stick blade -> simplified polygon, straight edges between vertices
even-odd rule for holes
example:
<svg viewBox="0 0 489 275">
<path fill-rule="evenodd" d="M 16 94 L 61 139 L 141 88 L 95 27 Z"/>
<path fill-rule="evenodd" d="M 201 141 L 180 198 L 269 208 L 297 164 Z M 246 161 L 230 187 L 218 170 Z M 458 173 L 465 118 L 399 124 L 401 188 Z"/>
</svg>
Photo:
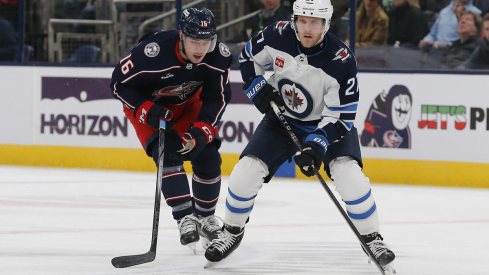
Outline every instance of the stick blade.
<svg viewBox="0 0 489 275">
<path fill-rule="evenodd" d="M 119 268 L 124 268 L 142 264 L 146 263 L 151 262 L 155 259 L 156 255 L 157 254 L 151 251 L 150 251 L 146 253 L 138 255 L 121 256 L 119 257 L 113 258 L 111 262 L 114 267 Z"/>
</svg>

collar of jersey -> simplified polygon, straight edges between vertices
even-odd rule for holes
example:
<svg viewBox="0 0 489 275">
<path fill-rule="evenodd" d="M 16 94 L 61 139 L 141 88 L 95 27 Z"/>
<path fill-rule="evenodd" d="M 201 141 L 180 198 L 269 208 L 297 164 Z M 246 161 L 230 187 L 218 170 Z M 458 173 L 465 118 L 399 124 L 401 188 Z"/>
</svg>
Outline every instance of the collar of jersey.
<svg viewBox="0 0 489 275">
<path fill-rule="evenodd" d="M 328 44 L 328 40 L 325 34 L 324 38 L 325 42 L 324 40 L 325 45 L 324 48 L 319 51 L 315 53 L 310 55 L 306 55 L 309 59 L 309 57 L 313 57 L 320 54 L 321 53 L 326 49 Z M 302 55 L 302 50 L 301 52 L 299 45 L 300 41 L 298 41 L 297 44 L 297 49 L 300 55 L 301 53 Z"/>
<path fill-rule="evenodd" d="M 183 59 L 180 55 L 178 49 L 180 42 L 181 44 L 181 39 L 177 39 L 179 40 L 177 41 L 175 51 L 176 51 L 176 55 L 180 62 L 184 63 L 182 64 L 186 64 L 188 63 L 184 60 Z"/>
</svg>

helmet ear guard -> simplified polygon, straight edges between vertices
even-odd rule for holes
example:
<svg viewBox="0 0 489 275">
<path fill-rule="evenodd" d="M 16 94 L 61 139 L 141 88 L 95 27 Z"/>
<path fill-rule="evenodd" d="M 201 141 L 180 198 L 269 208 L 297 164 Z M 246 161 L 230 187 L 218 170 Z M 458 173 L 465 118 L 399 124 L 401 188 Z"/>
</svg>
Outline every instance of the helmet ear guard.
<svg viewBox="0 0 489 275">
<path fill-rule="evenodd" d="M 332 14 L 333 14 L 333 7 L 330 0 L 296 0 L 293 5 L 293 12 L 291 18 L 291 24 L 296 34 L 296 38 L 300 41 L 298 34 L 297 35 L 298 30 L 295 21 L 296 23 L 297 16 L 304 16 L 311 17 L 320 18 L 324 19 L 324 29 L 322 33 L 321 37 L 318 42 L 325 36 L 330 27 Z"/>
<path fill-rule="evenodd" d="M 182 33 L 182 42 L 185 42 L 186 37 L 190 37 L 196 39 L 211 39 L 211 45 L 208 52 L 212 52 L 215 48 L 217 41 L 217 33 L 216 26 L 213 13 L 209 10 L 205 8 L 189 8 L 182 11 L 182 16 L 179 22 L 179 26 Z"/>
</svg>

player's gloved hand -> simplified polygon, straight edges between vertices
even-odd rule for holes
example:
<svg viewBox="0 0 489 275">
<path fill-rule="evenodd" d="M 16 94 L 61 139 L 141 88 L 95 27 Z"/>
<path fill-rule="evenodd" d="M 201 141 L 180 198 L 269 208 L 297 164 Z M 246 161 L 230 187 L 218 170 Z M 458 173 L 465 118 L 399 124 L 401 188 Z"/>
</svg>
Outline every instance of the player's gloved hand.
<svg viewBox="0 0 489 275">
<path fill-rule="evenodd" d="M 154 128 L 159 129 L 159 120 L 162 119 L 166 121 L 166 128 L 168 129 L 172 127 L 173 123 L 173 114 L 172 110 L 159 105 L 154 104 L 150 101 L 146 101 L 138 107 L 136 113 L 136 117 L 140 123 L 146 124 Z"/>
<path fill-rule="evenodd" d="M 177 152 L 176 157 L 179 159 L 184 161 L 191 160 L 198 156 L 203 150 L 206 145 L 214 140 L 215 135 L 215 131 L 209 124 L 201 122 L 196 122 L 191 129 L 186 132 L 183 137 L 183 148 Z"/>
<path fill-rule="evenodd" d="M 320 134 L 315 131 L 307 136 L 303 147 L 300 152 L 298 152 L 294 158 L 295 162 L 300 169 L 302 173 L 308 177 L 313 176 L 314 172 L 311 166 L 312 162 L 318 171 L 322 164 L 322 159 L 326 151 L 328 143 L 324 135 Z"/>
<path fill-rule="evenodd" d="M 278 91 L 271 85 L 267 83 L 266 79 L 262 76 L 258 76 L 249 80 L 243 87 L 245 93 L 252 101 L 259 111 L 264 114 L 267 113 L 270 115 L 274 115 L 273 109 L 270 104 L 271 101 L 274 101 L 278 107 L 284 107 L 285 103 L 282 97 Z"/>
</svg>

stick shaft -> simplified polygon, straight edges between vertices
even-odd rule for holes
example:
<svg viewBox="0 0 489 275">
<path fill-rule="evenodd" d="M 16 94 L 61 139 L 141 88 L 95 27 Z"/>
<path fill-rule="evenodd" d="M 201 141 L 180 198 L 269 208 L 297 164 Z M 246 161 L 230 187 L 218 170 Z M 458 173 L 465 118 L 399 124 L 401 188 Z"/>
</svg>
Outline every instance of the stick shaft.
<svg viewBox="0 0 489 275">
<path fill-rule="evenodd" d="M 322 186 L 326 191 L 328 195 L 335 205 L 349 226 L 356 236 L 360 243 L 374 263 L 375 263 L 383 275 L 385 274 L 384 270 L 376 259 L 372 252 L 352 222 L 343 208 L 340 204 L 327 184 L 323 178 L 319 173 L 317 169 L 314 164 L 311 164 L 311 168 L 313 169 L 315 175 L 318 179 Z M 298 150 L 301 150 L 301 145 L 297 137 L 288 123 L 280 110 L 272 100 L 271 105 L 275 113 L 288 133 L 291 138 L 297 147 Z"/>
</svg>

